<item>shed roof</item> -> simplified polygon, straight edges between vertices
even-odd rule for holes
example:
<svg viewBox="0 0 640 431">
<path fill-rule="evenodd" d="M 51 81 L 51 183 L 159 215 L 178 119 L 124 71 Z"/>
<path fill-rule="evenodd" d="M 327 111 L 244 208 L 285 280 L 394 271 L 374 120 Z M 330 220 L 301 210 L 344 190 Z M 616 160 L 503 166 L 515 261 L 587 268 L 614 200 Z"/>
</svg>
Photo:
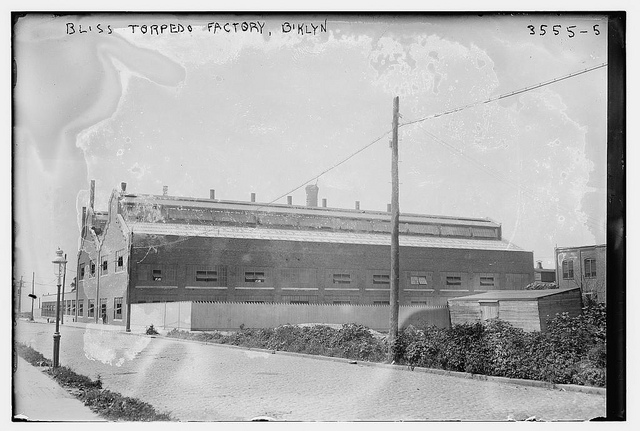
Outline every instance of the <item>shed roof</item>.
<svg viewBox="0 0 640 431">
<path fill-rule="evenodd" d="M 531 300 L 563 293 L 575 290 L 579 290 L 579 287 L 572 287 L 574 288 L 537 290 L 503 290 L 491 291 L 483 293 L 453 298 L 450 298 L 449 301 L 488 300 L 507 300 L 511 301 L 516 300 Z"/>
<path fill-rule="evenodd" d="M 127 224 L 134 234 L 163 235 L 171 235 L 185 237 L 236 238 L 308 242 L 358 244 L 383 245 L 390 245 L 390 236 L 386 234 L 351 232 L 319 231 L 288 229 L 277 229 L 258 227 L 215 226 L 163 223 L 134 222 Z M 509 251 L 522 251 L 522 249 L 506 240 L 498 240 L 455 238 L 428 236 L 413 236 L 400 234 L 399 238 L 400 246 L 411 247 L 420 247 Z"/>
</svg>

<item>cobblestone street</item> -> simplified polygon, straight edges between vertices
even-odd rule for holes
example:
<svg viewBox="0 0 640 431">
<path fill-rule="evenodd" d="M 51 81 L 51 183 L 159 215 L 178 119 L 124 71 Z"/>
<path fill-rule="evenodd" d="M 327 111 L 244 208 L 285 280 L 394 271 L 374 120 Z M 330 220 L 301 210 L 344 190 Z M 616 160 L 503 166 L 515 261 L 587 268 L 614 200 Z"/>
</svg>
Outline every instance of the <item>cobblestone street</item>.
<svg viewBox="0 0 640 431">
<path fill-rule="evenodd" d="M 199 421 L 245 421 L 257 416 L 268 416 L 278 420 L 313 421 L 458 420 L 467 421 L 505 421 L 511 418 L 522 420 L 532 416 L 544 421 L 583 420 L 605 415 L 605 396 L 473 380 L 432 374 L 397 370 L 209 345 L 121 333 L 107 330 L 65 326 L 61 328 L 61 364 L 94 379 L 100 374 L 104 387 L 148 402 L 161 411 L 169 412 L 180 420 Z M 19 321 L 14 338 L 31 346 L 51 358 L 53 325 Z"/>
</svg>

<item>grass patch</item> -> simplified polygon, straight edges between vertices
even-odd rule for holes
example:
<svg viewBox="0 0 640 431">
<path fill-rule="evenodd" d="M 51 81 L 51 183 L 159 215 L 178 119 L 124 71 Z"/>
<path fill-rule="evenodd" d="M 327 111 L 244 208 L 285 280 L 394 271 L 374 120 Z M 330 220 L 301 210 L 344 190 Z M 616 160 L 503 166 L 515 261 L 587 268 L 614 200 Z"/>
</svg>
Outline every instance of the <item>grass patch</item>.
<svg viewBox="0 0 640 431">
<path fill-rule="evenodd" d="M 116 392 L 110 391 L 102 388 L 102 382 L 99 376 L 95 381 L 86 376 L 78 374 L 69 368 L 63 366 L 53 369 L 50 360 L 46 359 L 41 353 L 22 343 L 16 343 L 16 352 L 31 364 L 37 366 L 45 366 L 50 367 L 43 371 L 50 375 L 57 383 L 66 388 L 93 411 L 105 419 L 113 421 L 170 421 L 175 420 L 169 414 L 157 412 L 152 405 L 130 397 L 126 397 Z"/>
</svg>

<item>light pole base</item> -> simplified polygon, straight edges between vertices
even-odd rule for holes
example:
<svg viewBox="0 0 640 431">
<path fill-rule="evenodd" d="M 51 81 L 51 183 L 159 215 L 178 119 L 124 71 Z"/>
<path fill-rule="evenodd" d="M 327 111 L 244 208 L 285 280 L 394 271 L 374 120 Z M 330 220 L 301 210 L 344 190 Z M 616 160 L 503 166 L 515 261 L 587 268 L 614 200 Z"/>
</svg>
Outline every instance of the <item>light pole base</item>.
<svg viewBox="0 0 640 431">
<path fill-rule="evenodd" d="M 59 332 L 55 332 L 53 336 L 53 367 L 55 368 L 59 367 L 59 358 L 60 344 L 60 340 L 61 336 Z"/>
</svg>

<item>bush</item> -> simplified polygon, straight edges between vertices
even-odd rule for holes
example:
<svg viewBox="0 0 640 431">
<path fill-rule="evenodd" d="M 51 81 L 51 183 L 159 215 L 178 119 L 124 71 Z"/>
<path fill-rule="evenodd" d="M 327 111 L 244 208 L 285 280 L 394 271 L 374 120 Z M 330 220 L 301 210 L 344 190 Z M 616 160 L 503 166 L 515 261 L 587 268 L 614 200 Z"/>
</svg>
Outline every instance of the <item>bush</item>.
<svg viewBox="0 0 640 431">
<path fill-rule="evenodd" d="M 512 327 L 509 323 L 495 319 L 484 323 L 467 323 L 446 329 L 409 327 L 402 332 L 398 342 L 397 362 L 409 365 L 506 377 L 541 380 L 556 383 L 568 383 L 601 386 L 605 386 L 606 350 L 606 314 L 603 304 L 596 304 L 585 308 L 580 316 L 570 318 L 568 314 L 561 314 L 549 320 L 546 332 L 528 332 Z"/>
<path fill-rule="evenodd" d="M 253 329 L 243 327 L 238 331 L 230 335 L 223 335 L 219 333 L 191 333 L 174 329 L 167 334 L 168 337 L 229 344 L 252 348 L 259 348 L 277 351 L 284 351 L 345 358 L 359 360 L 382 361 L 386 358 L 387 346 L 386 341 L 375 338 L 369 329 L 361 325 L 353 324 L 345 324 L 338 330 L 325 325 L 302 326 L 292 325 L 283 325 L 275 328 Z"/>
</svg>

